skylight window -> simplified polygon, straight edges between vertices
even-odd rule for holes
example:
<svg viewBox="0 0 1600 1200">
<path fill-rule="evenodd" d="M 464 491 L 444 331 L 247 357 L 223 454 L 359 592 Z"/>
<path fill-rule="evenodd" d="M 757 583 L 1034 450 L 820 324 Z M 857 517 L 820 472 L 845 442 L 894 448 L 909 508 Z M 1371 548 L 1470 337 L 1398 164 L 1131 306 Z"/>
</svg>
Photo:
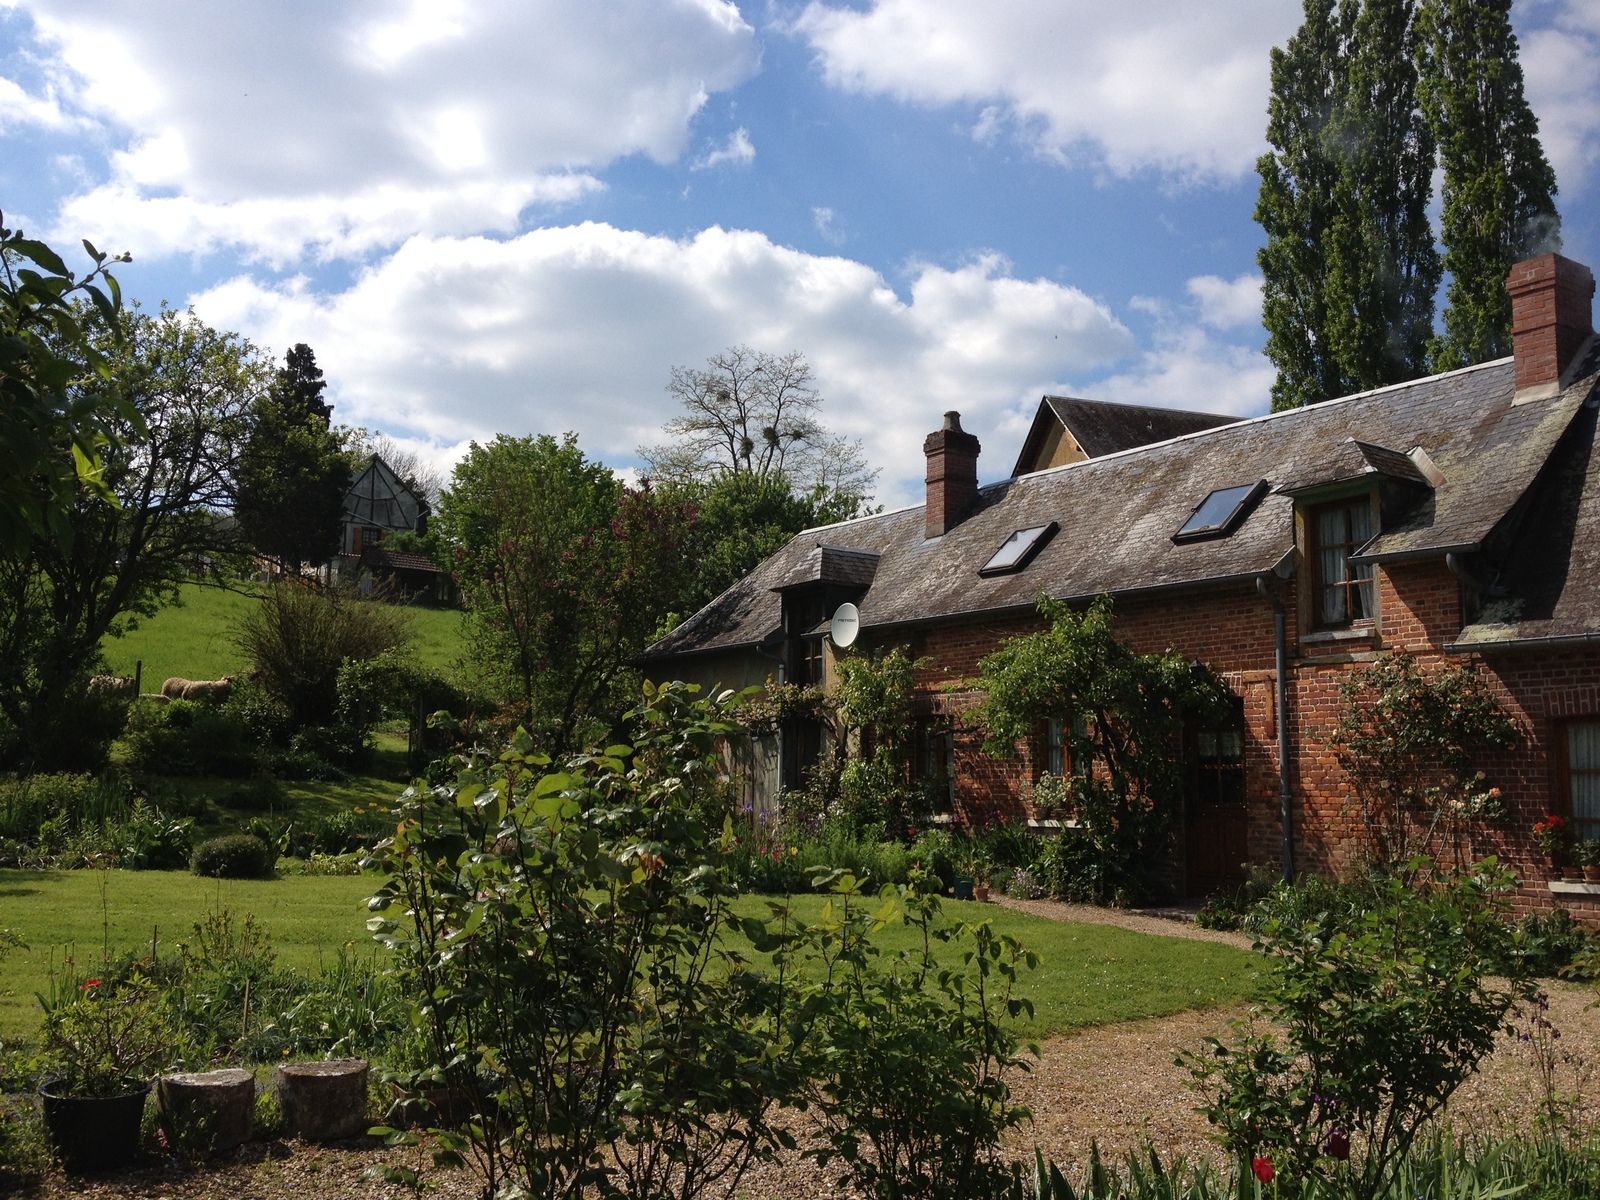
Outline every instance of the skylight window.
<svg viewBox="0 0 1600 1200">
<path fill-rule="evenodd" d="M 1057 531 L 1059 527 L 1055 521 L 1049 524 L 1017 530 L 1007 539 L 980 570 L 979 574 L 985 576 L 1018 572 L 1025 568 L 1032 559 Z"/>
<path fill-rule="evenodd" d="M 1194 510 L 1184 524 L 1173 536 L 1174 541 L 1181 542 L 1228 535 L 1238 526 L 1266 489 L 1268 483 L 1262 481 L 1212 491 Z"/>
</svg>

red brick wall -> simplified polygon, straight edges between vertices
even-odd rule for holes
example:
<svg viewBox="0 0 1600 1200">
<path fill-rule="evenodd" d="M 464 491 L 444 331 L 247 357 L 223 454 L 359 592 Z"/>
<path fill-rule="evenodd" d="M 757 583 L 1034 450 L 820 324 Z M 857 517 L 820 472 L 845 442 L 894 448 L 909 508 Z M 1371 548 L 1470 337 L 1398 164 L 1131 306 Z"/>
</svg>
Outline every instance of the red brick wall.
<svg viewBox="0 0 1600 1200">
<path fill-rule="evenodd" d="M 1289 727 L 1296 868 L 1326 872 L 1346 871 L 1359 863 L 1362 833 L 1350 789 L 1328 743 L 1341 711 L 1340 686 L 1350 671 L 1388 649 L 1409 649 L 1426 668 L 1463 661 L 1442 651 L 1461 630 L 1460 586 L 1440 561 L 1379 568 L 1380 622 L 1372 639 L 1352 647 L 1298 646 L 1294 580 L 1277 586 L 1289 616 Z M 1139 653 L 1172 649 L 1211 665 L 1244 701 L 1250 860 L 1278 866 L 1281 852 L 1272 607 L 1249 584 L 1123 599 L 1116 606 L 1117 635 Z M 1525 877 L 1519 907 L 1550 907 L 1547 872 L 1530 839 L 1531 824 L 1558 804 L 1552 747 L 1561 716 L 1600 714 L 1600 649 L 1507 653 L 1476 660 L 1524 734 L 1517 749 L 1484 760 L 1490 783 L 1500 787 L 1512 816 L 1474 850 L 1504 855 Z M 961 620 L 899 636 L 863 640 L 868 645 L 903 644 L 933 663 L 917 674 L 922 706 L 955 720 L 958 805 L 967 820 L 1025 819 L 1041 753 L 1025 743 L 999 760 L 982 752 L 982 732 L 960 718 L 980 698 L 974 688 L 980 660 L 1007 639 L 1042 627 L 1037 616 Z M 1561 904 L 1600 920 L 1600 897 L 1594 902 L 1563 896 Z"/>
</svg>

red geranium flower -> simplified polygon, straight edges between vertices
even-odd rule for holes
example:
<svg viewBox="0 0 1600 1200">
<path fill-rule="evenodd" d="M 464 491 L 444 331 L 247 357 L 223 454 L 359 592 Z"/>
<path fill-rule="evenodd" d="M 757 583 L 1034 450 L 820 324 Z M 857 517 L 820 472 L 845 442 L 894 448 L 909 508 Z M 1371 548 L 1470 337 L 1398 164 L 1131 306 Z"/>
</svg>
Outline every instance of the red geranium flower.
<svg viewBox="0 0 1600 1200">
<path fill-rule="evenodd" d="M 1272 1182 L 1275 1172 L 1269 1159 L 1264 1157 L 1254 1157 L 1252 1164 L 1252 1170 L 1257 1180 L 1264 1184 Z"/>
<path fill-rule="evenodd" d="M 81 985 L 81 990 L 87 990 L 96 987 L 101 986 L 103 980 L 97 979 L 90 979 Z"/>
</svg>

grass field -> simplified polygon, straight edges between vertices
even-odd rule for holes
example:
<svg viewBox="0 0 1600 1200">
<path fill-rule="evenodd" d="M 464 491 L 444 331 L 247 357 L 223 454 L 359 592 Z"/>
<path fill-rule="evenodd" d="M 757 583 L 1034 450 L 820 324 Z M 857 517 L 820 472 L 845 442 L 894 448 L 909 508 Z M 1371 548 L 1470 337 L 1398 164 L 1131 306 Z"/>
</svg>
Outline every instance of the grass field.
<svg viewBox="0 0 1600 1200">
<path fill-rule="evenodd" d="M 252 596 L 219 588 L 187 585 L 180 592 L 180 604 L 162 609 L 120 638 L 107 638 L 102 647 L 112 674 L 132 676 L 136 662 L 142 661 L 143 691 L 157 692 L 165 678 L 215 679 L 247 670 L 245 660 L 234 644 L 235 627 L 255 602 Z M 456 679 L 463 643 L 461 612 L 417 607 L 408 609 L 416 636 L 415 649 L 420 666 L 449 678 Z"/>
<path fill-rule="evenodd" d="M 107 943 L 113 955 L 134 947 L 149 948 L 154 927 L 159 947 L 189 936 L 194 923 L 207 912 L 227 909 L 239 916 L 251 912 L 271 931 L 281 963 L 309 969 L 334 958 L 343 943 L 371 946 L 362 901 L 373 892 L 376 880 L 365 877 L 289 877 L 273 881 L 209 880 L 178 872 L 0 870 L 0 925 L 17 931 L 31 949 L 14 951 L 0 966 L 0 1036 L 31 1035 L 38 1023 L 35 993 L 45 988 L 51 960 L 71 953 L 79 963 L 98 961 Z"/>
<path fill-rule="evenodd" d="M 214 881 L 176 872 L 72 871 L 30 872 L 0 869 L 0 925 L 15 929 L 31 947 L 0 963 L 0 1036 L 29 1035 L 37 1023 L 34 993 L 45 988 L 52 952 L 58 961 L 69 945 L 79 963 L 98 958 L 107 942 L 113 954 L 149 946 L 155 926 L 160 946 L 188 936 L 193 923 L 210 910 L 255 915 L 271 932 L 282 963 L 309 969 L 331 959 L 342 944 L 370 945 L 362 902 L 377 886 L 372 877 L 288 877 L 273 881 Z M 1018 1027 L 1027 1038 L 1042 1038 L 1087 1026 L 1162 1015 L 1246 999 L 1255 989 L 1254 956 L 1225 945 L 1140 934 L 1104 926 L 1049 921 L 991 905 L 948 901 L 945 914 L 961 920 L 987 919 L 1000 931 L 1015 935 L 1044 960 L 1037 972 L 1025 973 L 1019 993 L 1035 1000 L 1036 1018 Z M 878 940 L 888 950 L 915 948 L 913 930 L 888 929 Z M 793 901 L 802 919 L 816 919 L 822 898 L 805 896 Z M 765 898 L 751 897 L 739 902 L 746 915 L 766 915 Z M 955 947 L 940 946 L 940 957 L 947 966 L 957 962 Z"/>
</svg>

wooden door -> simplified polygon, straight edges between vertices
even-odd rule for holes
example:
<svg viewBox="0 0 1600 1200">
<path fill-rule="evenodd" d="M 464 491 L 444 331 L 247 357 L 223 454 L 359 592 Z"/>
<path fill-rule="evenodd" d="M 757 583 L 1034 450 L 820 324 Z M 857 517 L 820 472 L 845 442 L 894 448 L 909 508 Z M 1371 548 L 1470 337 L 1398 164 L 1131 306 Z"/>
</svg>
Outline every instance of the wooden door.
<svg viewBox="0 0 1600 1200">
<path fill-rule="evenodd" d="M 1186 857 L 1188 892 L 1200 897 L 1243 882 L 1248 852 L 1248 830 L 1244 780 L 1244 742 L 1242 720 L 1234 720 L 1220 727 L 1193 729 L 1187 737 L 1190 781 L 1186 809 Z"/>
</svg>

